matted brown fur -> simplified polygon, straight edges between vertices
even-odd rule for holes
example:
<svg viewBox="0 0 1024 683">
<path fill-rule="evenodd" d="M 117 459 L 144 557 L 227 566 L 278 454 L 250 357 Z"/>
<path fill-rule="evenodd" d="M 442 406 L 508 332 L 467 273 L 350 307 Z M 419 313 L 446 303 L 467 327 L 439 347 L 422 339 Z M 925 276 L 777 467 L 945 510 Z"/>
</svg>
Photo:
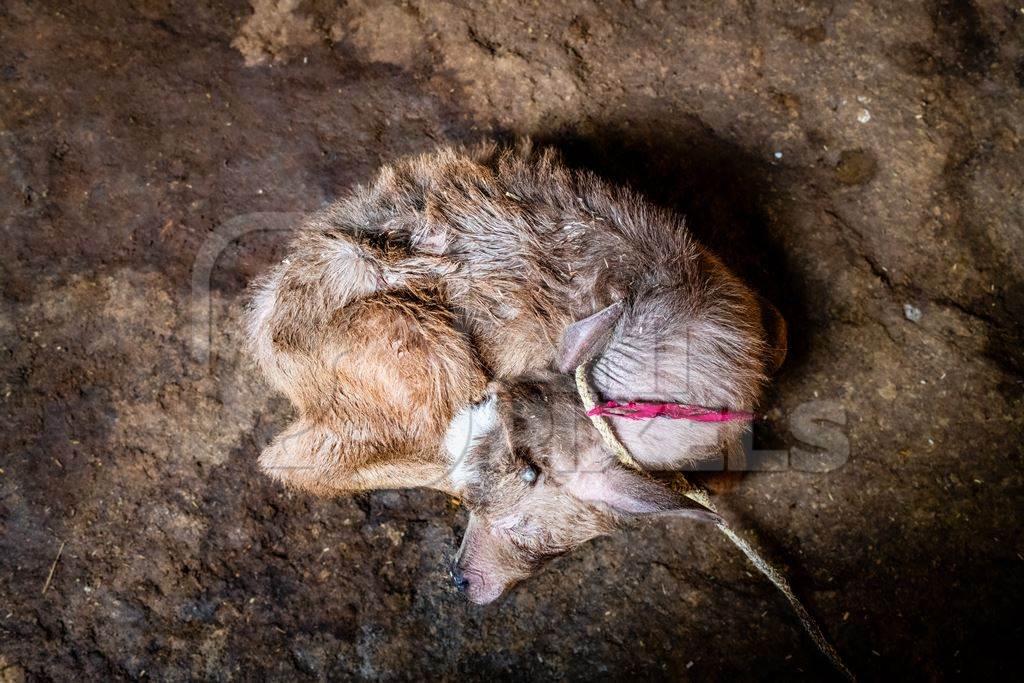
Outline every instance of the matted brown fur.
<svg viewBox="0 0 1024 683">
<path fill-rule="evenodd" d="M 259 460 L 265 471 L 288 484 L 321 493 L 371 488 L 431 486 L 461 494 L 474 512 L 467 539 L 480 535 L 480 524 L 501 541 L 504 570 L 492 562 L 487 571 L 503 575 L 475 597 L 483 601 L 527 573 L 543 557 L 568 549 L 609 527 L 608 514 L 690 509 L 685 502 L 609 469 L 610 456 L 591 431 L 563 374 L 577 363 L 592 360 L 594 385 L 605 398 L 674 401 L 747 410 L 754 408 L 767 376 L 784 355 L 784 324 L 775 311 L 694 240 L 680 218 L 648 204 L 631 191 L 605 184 L 589 173 L 568 170 L 551 150 L 536 150 L 526 143 L 512 149 L 485 144 L 471 150 L 445 149 L 385 167 L 374 182 L 313 216 L 297 233 L 289 257 L 256 285 L 248 320 L 253 355 L 273 385 L 290 397 L 299 418 L 266 449 Z M 618 423 L 619 436 L 641 462 L 652 469 L 673 469 L 737 447 L 742 425 L 659 421 L 643 425 Z M 508 483 L 523 466 L 522 441 L 548 452 L 548 460 L 576 470 L 545 477 L 546 484 L 562 491 L 554 497 Z M 546 512 L 532 515 L 537 539 L 513 538 L 512 508 L 521 512 L 531 505 Z M 563 423 L 568 415 L 573 422 L 571 441 L 552 433 L 543 421 Z M 547 429 L 559 446 L 548 448 L 531 436 Z M 515 389 L 522 381 L 544 394 Z M 472 403 L 489 409 L 466 412 Z"/>
</svg>

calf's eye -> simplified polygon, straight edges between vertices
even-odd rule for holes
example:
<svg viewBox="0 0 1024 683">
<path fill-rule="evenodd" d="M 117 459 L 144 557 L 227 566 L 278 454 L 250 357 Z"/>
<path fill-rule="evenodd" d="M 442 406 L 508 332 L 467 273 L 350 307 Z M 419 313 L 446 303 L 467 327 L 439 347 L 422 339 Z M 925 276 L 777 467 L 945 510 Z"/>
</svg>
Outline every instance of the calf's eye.
<svg viewBox="0 0 1024 683">
<path fill-rule="evenodd" d="M 526 483 L 531 484 L 537 480 L 538 476 L 538 472 L 533 466 L 527 465 L 521 470 L 519 475 L 521 480 Z"/>
</svg>

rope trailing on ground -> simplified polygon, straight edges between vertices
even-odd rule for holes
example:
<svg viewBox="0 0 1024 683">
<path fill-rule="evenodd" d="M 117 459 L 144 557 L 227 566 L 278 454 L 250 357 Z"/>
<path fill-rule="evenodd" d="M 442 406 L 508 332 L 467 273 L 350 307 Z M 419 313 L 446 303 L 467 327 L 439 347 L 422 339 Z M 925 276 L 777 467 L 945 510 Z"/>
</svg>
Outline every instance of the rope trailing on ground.
<svg viewBox="0 0 1024 683">
<path fill-rule="evenodd" d="M 745 540 L 736 533 L 724 520 L 715 525 L 748 559 L 759 571 L 771 581 L 786 598 L 799 619 L 804 629 L 821 652 L 830 660 L 834 667 L 850 681 L 855 681 L 855 677 L 845 664 L 836 650 L 828 641 L 817 623 L 796 595 L 784 575 L 766 560 Z M 608 446 L 623 465 L 641 473 L 647 473 L 618 438 L 605 418 L 599 415 L 591 415 L 590 419 Z M 597 402 L 589 383 L 586 364 L 580 364 L 576 370 L 576 383 L 578 392 L 587 412 L 591 412 Z M 706 491 L 693 485 L 680 473 L 679 478 L 686 487 L 685 495 L 713 512 L 718 513 Z"/>
</svg>

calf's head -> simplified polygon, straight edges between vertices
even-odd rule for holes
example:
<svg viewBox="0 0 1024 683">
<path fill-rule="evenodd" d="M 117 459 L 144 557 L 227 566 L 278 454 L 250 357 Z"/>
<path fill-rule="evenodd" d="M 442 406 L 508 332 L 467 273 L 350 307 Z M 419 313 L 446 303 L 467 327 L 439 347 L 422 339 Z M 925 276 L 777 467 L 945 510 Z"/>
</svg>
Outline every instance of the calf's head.
<svg viewBox="0 0 1024 683">
<path fill-rule="evenodd" d="M 623 468 L 607 450 L 584 414 L 571 379 L 554 373 L 509 383 L 492 382 L 485 400 L 466 408 L 453 418 L 444 445 L 452 462 L 451 483 L 470 511 L 469 523 L 452 569 L 453 583 L 476 603 L 487 603 L 499 597 L 509 587 L 533 573 L 546 562 L 636 517 L 663 514 L 687 516 L 707 521 L 718 521 L 718 515 L 647 477 Z"/>
</svg>

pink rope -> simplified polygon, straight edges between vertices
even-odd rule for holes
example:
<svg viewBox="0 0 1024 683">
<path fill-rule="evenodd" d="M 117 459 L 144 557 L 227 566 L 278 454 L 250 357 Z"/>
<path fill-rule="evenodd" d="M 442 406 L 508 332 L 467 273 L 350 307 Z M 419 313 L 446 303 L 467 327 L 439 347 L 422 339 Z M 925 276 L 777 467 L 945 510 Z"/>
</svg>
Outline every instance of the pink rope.
<svg viewBox="0 0 1024 683">
<path fill-rule="evenodd" d="M 598 404 L 587 412 L 587 416 L 601 416 L 620 417 L 632 420 L 641 420 L 662 417 L 670 419 L 685 419 L 700 422 L 752 421 L 755 417 L 753 413 L 737 411 L 718 410 L 687 404 L 639 402 L 629 402 L 625 404 L 620 404 L 614 401 L 608 401 L 603 404 Z"/>
</svg>

